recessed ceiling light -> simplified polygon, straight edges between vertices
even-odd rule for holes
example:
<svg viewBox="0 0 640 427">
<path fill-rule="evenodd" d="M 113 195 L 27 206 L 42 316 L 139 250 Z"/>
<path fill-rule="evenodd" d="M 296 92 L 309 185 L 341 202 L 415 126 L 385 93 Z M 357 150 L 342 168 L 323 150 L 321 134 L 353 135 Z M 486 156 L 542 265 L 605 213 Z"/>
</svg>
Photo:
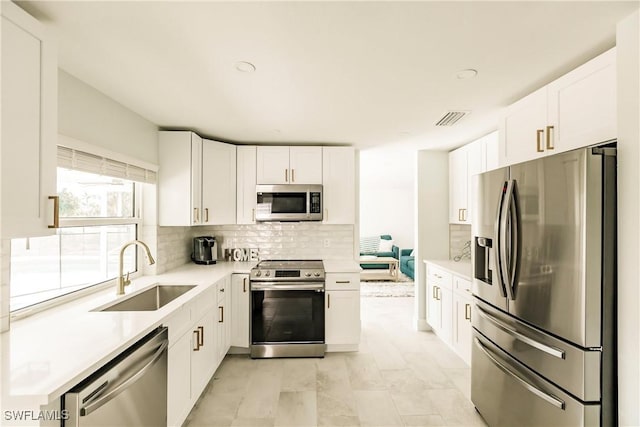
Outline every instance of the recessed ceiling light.
<svg viewBox="0 0 640 427">
<path fill-rule="evenodd" d="M 477 70 L 473 69 L 463 69 L 465 70 L 461 70 L 456 73 L 456 78 L 459 79 L 468 79 L 476 77 L 478 73 Z"/>
<path fill-rule="evenodd" d="M 255 71 L 256 69 L 255 65 L 249 62 L 243 61 L 237 61 L 235 65 L 236 70 L 242 72 L 250 73 Z"/>
</svg>

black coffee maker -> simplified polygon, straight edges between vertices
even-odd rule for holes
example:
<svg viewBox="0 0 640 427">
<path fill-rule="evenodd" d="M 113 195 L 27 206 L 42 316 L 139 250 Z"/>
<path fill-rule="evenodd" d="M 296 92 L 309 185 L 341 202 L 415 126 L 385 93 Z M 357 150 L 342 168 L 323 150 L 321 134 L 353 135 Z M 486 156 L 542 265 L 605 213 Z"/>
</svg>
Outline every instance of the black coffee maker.
<svg viewBox="0 0 640 427">
<path fill-rule="evenodd" d="M 191 257 L 196 264 L 215 264 L 217 261 L 217 245 L 214 236 L 201 236 L 193 238 L 193 251 Z"/>
</svg>

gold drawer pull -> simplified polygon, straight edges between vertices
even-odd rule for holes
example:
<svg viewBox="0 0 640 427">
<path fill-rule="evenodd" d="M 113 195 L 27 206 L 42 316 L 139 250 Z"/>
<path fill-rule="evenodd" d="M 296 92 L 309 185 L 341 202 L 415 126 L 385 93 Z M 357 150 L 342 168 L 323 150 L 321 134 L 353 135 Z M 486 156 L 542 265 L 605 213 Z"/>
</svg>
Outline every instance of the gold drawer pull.
<svg viewBox="0 0 640 427">
<path fill-rule="evenodd" d="M 546 148 L 550 150 L 552 150 L 555 148 L 552 142 L 551 134 L 554 129 L 554 126 L 547 126 L 546 129 Z"/>
<path fill-rule="evenodd" d="M 544 150 L 543 146 L 541 145 L 542 143 L 542 135 L 544 132 L 544 130 L 543 129 L 539 129 L 537 130 L 536 131 L 536 146 L 537 152 L 543 152 Z"/>
<path fill-rule="evenodd" d="M 53 223 L 52 225 L 48 225 L 48 228 L 59 228 L 59 196 L 55 195 L 57 196 L 49 196 L 48 198 L 49 200 L 53 200 L 54 204 L 53 211 Z"/>
</svg>

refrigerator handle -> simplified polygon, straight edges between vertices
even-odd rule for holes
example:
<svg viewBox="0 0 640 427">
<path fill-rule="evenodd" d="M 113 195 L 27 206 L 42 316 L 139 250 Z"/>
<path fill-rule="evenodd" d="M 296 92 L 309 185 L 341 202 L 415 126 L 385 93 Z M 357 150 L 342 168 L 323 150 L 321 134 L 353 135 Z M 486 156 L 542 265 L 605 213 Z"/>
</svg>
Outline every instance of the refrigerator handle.
<svg viewBox="0 0 640 427">
<path fill-rule="evenodd" d="M 518 188 L 516 180 L 512 180 L 510 190 L 508 191 L 509 201 L 510 228 L 509 251 L 509 260 L 507 265 L 509 266 L 509 280 L 507 285 L 511 292 L 511 299 L 516 300 L 520 265 L 521 245 L 521 223 Z"/>
<path fill-rule="evenodd" d="M 490 351 L 482 344 L 478 338 L 474 338 L 474 343 L 494 364 L 498 368 L 511 377 L 524 388 L 533 394 L 544 400 L 559 409 L 565 410 L 565 402 L 531 384 L 500 362 L 497 358 L 490 354 Z"/>
<path fill-rule="evenodd" d="M 503 220 L 503 207 L 505 203 L 505 199 L 507 184 L 506 180 L 501 191 L 497 212 L 495 226 L 495 258 L 497 266 L 496 271 L 498 287 L 502 297 L 507 297 L 505 282 L 503 274 L 503 260 L 502 256 L 503 246 L 503 242 L 501 239 Z"/>
<path fill-rule="evenodd" d="M 511 253 L 511 237 L 508 233 L 507 221 L 511 219 L 511 197 L 513 190 L 513 179 L 505 182 L 502 192 L 502 198 L 499 207 L 499 221 L 497 230 L 498 238 L 498 267 L 501 285 L 506 291 L 506 296 L 503 290 L 503 295 L 508 297 L 511 301 L 515 299 L 511 288 L 510 269 L 511 261 L 510 257 Z"/>
</svg>

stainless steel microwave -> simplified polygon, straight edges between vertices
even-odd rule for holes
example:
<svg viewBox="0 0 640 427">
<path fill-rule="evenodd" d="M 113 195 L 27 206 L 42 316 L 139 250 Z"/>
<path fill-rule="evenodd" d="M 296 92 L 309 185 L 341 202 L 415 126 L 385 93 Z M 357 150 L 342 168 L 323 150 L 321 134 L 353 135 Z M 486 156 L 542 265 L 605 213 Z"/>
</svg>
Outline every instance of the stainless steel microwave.
<svg viewBox="0 0 640 427">
<path fill-rule="evenodd" d="M 285 185 L 257 185 L 256 190 L 257 194 L 256 221 L 260 222 L 271 221 L 322 221 L 323 217 L 322 185 L 287 184 Z"/>
</svg>

